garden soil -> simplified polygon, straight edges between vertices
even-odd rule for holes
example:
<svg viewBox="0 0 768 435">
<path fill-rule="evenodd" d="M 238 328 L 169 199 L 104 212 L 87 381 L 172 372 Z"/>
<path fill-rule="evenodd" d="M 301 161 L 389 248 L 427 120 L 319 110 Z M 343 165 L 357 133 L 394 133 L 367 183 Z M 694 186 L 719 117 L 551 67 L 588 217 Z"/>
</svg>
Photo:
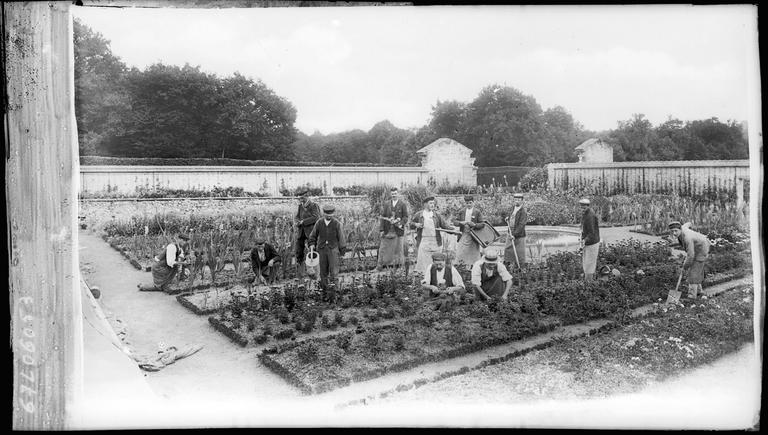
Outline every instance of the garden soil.
<svg viewBox="0 0 768 435">
<path fill-rule="evenodd" d="M 124 421 L 114 420 L 114 428 L 165 427 L 328 426 L 332 425 L 381 426 L 416 424 L 494 425 L 492 418 L 507 415 L 501 425 L 535 426 L 533 415 L 529 418 L 507 413 L 497 415 L 490 411 L 506 396 L 499 391 L 510 390 L 502 377 L 493 377 L 485 387 L 467 389 L 466 382 L 476 383 L 475 376 L 499 365 L 457 376 L 434 384 L 438 386 L 458 382 L 453 388 L 428 394 L 433 384 L 365 406 L 348 406 L 338 410 L 338 405 L 389 389 L 396 385 L 389 376 L 367 383 L 366 393 L 355 388 L 329 395 L 305 396 L 258 362 L 257 349 L 240 347 L 216 331 L 209 323 L 206 316 L 196 316 L 178 303 L 175 298 L 161 292 L 139 292 L 135 284 L 151 282 L 151 273 L 138 271 L 97 235 L 89 231 L 79 231 L 80 263 L 83 276 L 91 287 L 98 286 L 101 292 L 100 303 L 112 325 L 134 353 L 149 355 L 157 352 L 159 343 L 181 347 L 197 344 L 203 349 L 156 372 L 143 372 L 143 378 L 159 399 L 155 412 L 137 416 L 128 410 Z M 748 349 L 693 373 L 690 382 L 679 387 L 685 390 L 701 383 L 702 397 L 727 397 L 724 390 L 745 384 L 733 369 L 749 365 Z M 390 414 L 391 400 L 417 410 L 439 397 L 468 397 L 472 397 L 469 404 L 461 405 L 465 412 L 441 414 L 439 409 L 428 407 L 423 420 L 407 420 L 407 413 Z M 409 394 L 425 394 L 415 408 Z M 428 415 L 442 415 L 446 420 L 429 420 Z M 90 386 L 87 391 L 98 391 L 98 387 Z M 677 406 L 688 408 L 682 399 Z"/>
</svg>

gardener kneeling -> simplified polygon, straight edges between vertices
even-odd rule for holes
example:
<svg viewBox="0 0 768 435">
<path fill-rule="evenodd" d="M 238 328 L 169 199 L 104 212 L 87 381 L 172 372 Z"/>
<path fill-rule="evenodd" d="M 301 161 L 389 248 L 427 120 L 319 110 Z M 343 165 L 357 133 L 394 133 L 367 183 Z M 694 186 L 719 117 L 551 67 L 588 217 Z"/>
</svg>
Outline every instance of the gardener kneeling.
<svg viewBox="0 0 768 435">
<path fill-rule="evenodd" d="M 137 284 L 139 291 L 165 291 L 179 271 L 181 271 L 182 266 L 189 264 L 184 258 L 188 245 L 189 237 L 182 234 L 177 234 L 174 238 L 174 240 L 155 256 L 151 267 L 153 284 L 149 285 Z"/>
<path fill-rule="evenodd" d="M 459 301 L 466 294 L 466 290 L 461 276 L 457 270 L 453 265 L 446 265 L 446 254 L 440 252 L 432 253 L 432 264 L 426 268 L 422 282 L 422 288 L 425 292 L 425 296 L 430 298 L 430 302 L 434 303 L 436 308 L 441 309 Z"/>
<path fill-rule="evenodd" d="M 280 263 L 281 259 L 273 246 L 267 243 L 265 239 L 260 237 L 255 242 L 255 247 L 251 252 L 251 263 L 255 275 L 254 282 L 258 284 L 265 284 L 272 282 L 276 279 L 276 263 Z"/>
<path fill-rule="evenodd" d="M 488 301 L 492 298 L 504 300 L 507 300 L 510 289 L 512 285 L 512 276 L 504 265 L 499 261 L 497 253 L 491 250 L 487 250 L 484 257 L 473 264 L 471 272 L 471 286 L 475 296 L 481 300 Z"/>
</svg>

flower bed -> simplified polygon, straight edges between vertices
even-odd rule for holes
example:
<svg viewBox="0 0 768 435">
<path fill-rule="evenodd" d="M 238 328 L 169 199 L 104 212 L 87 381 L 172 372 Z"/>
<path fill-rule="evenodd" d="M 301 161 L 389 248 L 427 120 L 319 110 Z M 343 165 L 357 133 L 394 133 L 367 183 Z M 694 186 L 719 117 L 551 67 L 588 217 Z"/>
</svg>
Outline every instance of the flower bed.
<svg viewBox="0 0 768 435">
<path fill-rule="evenodd" d="M 182 304 L 198 314 L 218 312 L 213 316 L 221 327 L 229 328 L 228 336 L 237 336 L 241 342 L 253 342 L 261 344 L 271 339 L 280 340 L 300 334 L 310 334 L 316 331 L 332 331 L 338 328 L 356 328 L 364 325 L 379 324 L 412 316 L 421 304 L 421 292 L 419 287 L 405 284 L 412 279 L 385 272 L 342 277 L 338 297 L 333 301 L 323 300 L 316 281 L 306 280 L 302 283 L 287 283 L 281 286 L 263 287 L 256 289 L 240 288 L 224 290 L 214 295 L 209 292 L 192 295 L 182 295 L 177 298 Z M 294 330 L 290 335 L 285 330 Z"/>
<path fill-rule="evenodd" d="M 454 311 L 451 318 L 432 320 L 425 318 L 408 320 L 401 323 L 371 329 L 352 335 L 347 342 L 344 338 L 344 333 L 318 339 L 311 339 L 282 346 L 275 346 L 262 352 L 259 357 L 262 363 L 279 374 L 306 394 L 321 393 L 350 384 L 382 376 L 387 373 L 405 370 L 430 362 L 453 358 L 551 329 L 557 325 L 557 321 L 538 321 L 531 323 L 521 318 L 498 324 L 484 320 L 468 321 L 461 310 L 472 310 L 474 306 L 463 306 Z"/>
<path fill-rule="evenodd" d="M 306 393 L 317 393 L 327 391 L 355 382 L 378 377 L 390 372 L 400 371 L 426 363 L 454 357 L 535 334 L 559 324 L 568 325 L 600 318 L 607 318 L 622 322 L 633 315 L 633 310 L 665 298 L 676 282 L 679 270 L 675 264 L 657 264 L 644 267 L 642 274 L 628 274 L 587 283 L 580 280 L 550 284 L 539 282 L 516 288 L 507 302 L 493 301 L 489 304 L 477 302 L 438 312 L 426 306 L 422 307 L 415 318 L 400 321 L 383 329 L 375 327 L 345 339 L 343 333 L 270 347 L 260 354 L 260 361 Z M 738 275 L 739 271 L 732 271 L 730 278 Z"/>
</svg>

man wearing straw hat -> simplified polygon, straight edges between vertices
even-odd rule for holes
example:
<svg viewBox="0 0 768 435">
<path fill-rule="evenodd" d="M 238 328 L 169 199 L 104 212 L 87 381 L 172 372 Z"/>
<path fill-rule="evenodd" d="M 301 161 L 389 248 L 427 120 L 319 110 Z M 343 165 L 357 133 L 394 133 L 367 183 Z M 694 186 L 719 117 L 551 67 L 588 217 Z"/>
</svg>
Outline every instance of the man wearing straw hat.
<svg viewBox="0 0 768 435">
<path fill-rule="evenodd" d="M 295 251 L 296 251 L 297 271 L 297 277 L 303 277 L 305 273 L 305 245 L 315 224 L 320 217 L 320 210 L 318 205 L 309 199 L 309 193 L 308 189 L 302 189 L 297 193 L 299 197 L 299 204 L 296 216 L 296 225 L 297 237 Z"/>
<path fill-rule="evenodd" d="M 404 200 L 399 196 L 398 187 L 391 187 L 390 192 L 391 200 L 385 200 L 382 206 L 380 225 L 380 245 L 377 262 L 378 268 L 395 266 L 393 267 L 398 267 L 403 265 L 405 260 L 405 246 L 404 244 L 405 226 L 408 219 L 408 210 Z"/>
<path fill-rule="evenodd" d="M 585 276 L 585 282 L 594 279 L 596 268 L 600 240 L 598 219 L 594 212 L 591 208 L 589 199 L 584 198 L 579 201 L 579 203 L 583 213 L 581 222 L 582 226 L 581 238 L 581 242 L 583 249 L 582 257 L 583 269 Z"/>
<path fill-rule="evenodd" d="M 254 282 L 265 284 L 269 281 L 273 281 L 276 277 L 275 269 L 276 263 L 280 263 L 281 259 L 274 247 L 266 241 L 263 237 L 258 237 L 255 242 L 255 246 L 251 251 L 251 263 L 255 276 Z"/>
<path fill-rule="evenodd" d="M 457 302 L 466 294 L 466 290 L 460 274 L 454 266 L 446 263 L 447 255 L 441 252 L 432 253 L 432 259 L 433 263 L 426 269 L 422 282 L 422 288 L 431 300 L 437 301 L 437 308 L 442 308 L 453 303 Z"/>
<path fill-rule="evenodd" d="M 442 252 L 443 244 L 441 235 L 438 229 L 445 229 L 452 230 L 445 220 L 434 210 L 435 206 L 435 200 L 434 196 L 429 196 L 423 199 L 424 209 L 414 214 L 413 219 L 410 224 L 411 229 L 416 229 L 417 259 L 416 270 L 423 273 L 432 262 L 431 255 L 436 252 Z"/>
<path fill-rule="evenodd" d="M 470 233 L 470 230 L 479 230 L 483 228 L 482 216 L 480 210 L 474 207 L 474 196 L 468 195 L 464 197 L 466 206 L 460 213 L 461 220 L 455 218 L 453 225 L 458 226 L 461 233 L 458 237 L 457 241 L 456 258 L 456 264 L 462 264 L 471 265 L 480 258 L 480 250 L 481 248 L 479 244 Z"/>
<path fill-rule="evenodd" d="M 526 259 L 525 242 L 526 238 L 526 234 L 525 230 L 528 218 L 527 213 L 523 205 L 523 193 L 514 193 L 514 207 L 511 214 L 506 220 L 508 227 L 507 239 L 505 244 L 504 261 L 505 264 L 514 264 L 521 268 L 525 265 Z"/>
<path fill-rule="evenodd" d="M 471 287 L 474 292 L 475 297 L 481 300 L 487 301 L 493 298 L 507 300 L 512 284 L 512 277 L 507 269 L 499 259 L 497 253 L 491 249 L 487 249 L 483 258 L 475 262 L 471 271 Z"/>
<path fill-rule="evenodd" d="M 686 256 L 683 266 L 683 271 L 687 271 L 688 294 L 688 298 L 696 298 L 700 290 L 704 277 L 704 266 L 707 259 L 710 246 L 710 242 L 706 236 L 690 229 L 690 223 L 683 225 L 677 221 L 673 221 L 668 225 L 672 237 L 676 238 L 686 252 Z"/>
<path fill-rule="evenodd" d="M 326 299 L 332 296 L 339 271 L 339 259 L 344 254 L 345 248 L 345 242 L 343 234 L 343 230 L 340 222 L 334 218 L 335 208 L 333 205 L 323 205 L 323 218 L 318 220 L 315 224 L 310 234 L 308 243 L 311 249 L 316 250 L 319 255 L 319 266 L 320 284 L 324 291 Z"/>
</svg>

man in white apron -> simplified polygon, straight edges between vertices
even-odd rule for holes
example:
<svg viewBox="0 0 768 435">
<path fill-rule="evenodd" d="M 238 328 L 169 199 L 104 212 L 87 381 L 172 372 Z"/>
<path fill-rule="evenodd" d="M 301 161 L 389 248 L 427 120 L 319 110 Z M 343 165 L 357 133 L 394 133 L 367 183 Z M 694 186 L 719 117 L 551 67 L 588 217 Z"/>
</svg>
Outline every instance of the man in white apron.
<svg viewBox="0 0 768 435">
<path fill-rule="evenodd" d="M 432 196 L 423 199 L 423 210 L 414 214 L 413 219 L 410 224 L 411 229 L 416 229 L 417 256 L 416 271 L 423 273 L 432 263 L 432 254 L 438 252 L 442 252 L 443 244 L 442 238 L 438 228 L 453 230 L 441 216 L 434 210 L 435 206 L 435 198 Z"/>
</svg>

